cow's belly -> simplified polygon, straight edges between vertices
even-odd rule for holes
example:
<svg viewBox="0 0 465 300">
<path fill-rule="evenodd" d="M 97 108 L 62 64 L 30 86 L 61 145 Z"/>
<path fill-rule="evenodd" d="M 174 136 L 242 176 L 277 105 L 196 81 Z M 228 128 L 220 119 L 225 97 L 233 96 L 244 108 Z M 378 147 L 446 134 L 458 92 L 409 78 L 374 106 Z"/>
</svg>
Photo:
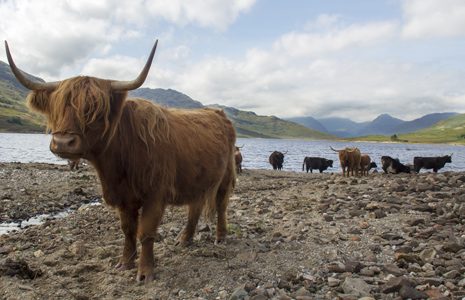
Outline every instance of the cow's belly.
<svg viewBox="0 0 465 300">
<path fill-rule="evenodd" d="M 190 176 L 177 176 L 177 179 L 175 183 L 175 195 L 172 199 L 168 199 L 168 203 L 174 205 L 182 205 L 192 203 L 192 202 L 203 201 L 208 197 L 214 196 L 225 174 L 225 167 L 224 167 L 209 171 L 201 170 Z"/>
</svg>

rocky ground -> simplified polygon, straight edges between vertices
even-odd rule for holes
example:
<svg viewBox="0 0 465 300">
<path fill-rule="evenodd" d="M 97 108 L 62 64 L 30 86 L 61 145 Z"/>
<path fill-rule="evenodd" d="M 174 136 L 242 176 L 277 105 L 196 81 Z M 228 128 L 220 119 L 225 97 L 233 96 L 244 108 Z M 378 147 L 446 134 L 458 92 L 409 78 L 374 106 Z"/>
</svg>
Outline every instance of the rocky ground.
<svg viewBox="0 0 465 300">
<path fill-rule="evenodd" d="M 73 173 L 65 166 L 38 164 L 0 164 L 0 222 L 23 220 L 37 214 L 76 208 L 65 218 L 48 220 L 43 224 L 0 236 L 0 299 L 297 299 L 463 299 L 465 294 L 465 173 L 394 175 L 375 174 L 362 178 L 344 178 L 339 174 L 316 174 L 247 170 L 238 177 L 238 184 L 229 206 L 229 233 L 226 245 L 213 245 L 213 226 L 201 223 L 193 246 L 186 248 L 175 246 L 175 239 L 187 219 L 183 208 L 168 208 L 160 230 L 160 240 L 155 244 L 156 280 L 146 285 L 135 282 L 136 270 L 120 271 L 114 269 L 122 248 L 123 237 L 116 214 L 108 206 L 91 204 L 101 199 L 97 180 L 90 166 Z"/>
</svg>

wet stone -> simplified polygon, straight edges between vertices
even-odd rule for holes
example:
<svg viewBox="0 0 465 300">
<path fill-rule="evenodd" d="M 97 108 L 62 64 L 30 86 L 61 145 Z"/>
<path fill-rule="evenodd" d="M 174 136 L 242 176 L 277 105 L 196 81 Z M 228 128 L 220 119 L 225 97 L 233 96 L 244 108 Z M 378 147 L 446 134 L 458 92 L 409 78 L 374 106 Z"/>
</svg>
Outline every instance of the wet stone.
<svg viewBox="0 0 465 300">
<path fill-rule="evenodd" d="M 371 287 L 363 280 L 359 278 L 346 277 L 342 285 L 342 290 L 343 288 L 344 293 L 355 295 L 359 297 L 368 296 L 370 296 Z"/>
<path fill-rule="evenodd" d="M 464 247 L 455 242 L 450 242 L 452 243 L 448 243 L 444 244 L 443 249 L 444 251 L 451 252 L 455 253 L 459 251 Z"/>
<path fill-rule="evenodd" d="M 384 265 L 383 268 L 385 272 L 391 274 L 395 276 L 400 276 L 406 274 L 407 272 L 406 270 L 402 269 L 397 266 L 393 264 L 386 264 L 388 265 Z"/>
<path fill-rule="evenodd" d="M 443 274 L 443 277 L 449 279 L 453 279 L 459 276 L 460 276 L 460 272 L 456 270 L 452 270 L 452 271 L 447 272 Z"/>
<path fill-rule="evenodd" d="M 405 286 L 402 286 L 399 292 L 399 294 L 402 298 L 403 299 L 413 299 L 411 300 L 420 299 L 424 299 L 428 298 L 428 295 L 425 293 L 421 291 L 419 291 L 413 287 L 407 285 L 403 285 Z"/>
<path fill-rule="evenodd" d="M 233 292 L 229 299 L 230 300 L 242 300 L 248 297 L 248 292 L 243 288 L 245 287 L 239 287 Z"/>
<path fill-rule="evenodd" d="M 354 261 L 349 261 L 347 262 L 346 262 L 344 267 L 346 272 L 356 273 L 360 272 L 360 271 L 363 267 L 363 266 L 360 262 Z"/>
<path fill-rule="evenodd" d="M 415 282 L 403 276 L 401 277 L 394 277 L 388 280 L 382 287 L 381 291 L 386 294 L 390 293 L 397 292 L 404 286 L 409 286 L 413 287 L 415 286 Z"/>
<path fill-rule="evenodd" d="M 334 262 L 328 265 L 327 266 L 327 267 L 330 272 L 341 273 L 345 272 L 346 271 L 345 266 L 343 263 L 339 262 Z"/>
</svg>

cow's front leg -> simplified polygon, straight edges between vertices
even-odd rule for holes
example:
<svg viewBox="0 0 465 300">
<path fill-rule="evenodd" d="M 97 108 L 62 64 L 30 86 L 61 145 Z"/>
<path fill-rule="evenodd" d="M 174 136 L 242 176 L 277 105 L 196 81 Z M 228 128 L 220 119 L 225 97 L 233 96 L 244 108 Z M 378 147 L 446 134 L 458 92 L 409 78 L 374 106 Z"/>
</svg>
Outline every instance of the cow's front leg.
<svg viewBox="0 0 465 300">
<path fill-rule="evenodd" d="M 165 206 L 162 203 L 156 202 L 143 207 L 139 221 L 139 238 L 141 245 L 141 251 L 137 275 L 137 281 L 144 281 L 148 283 L 154 280 L 154 264 L 153 245 L 158 227 L 161 222 Z"/>
<path fill-rule="evenodd" d="M 125 270 L 133 268 L 135 267 L 134 261 L 137 256 L 136 239 L 137 235 L 138 217 L 138 213 L 137 209 L 125 209 L 119 208 L 118 210 L 120 218 L 121 223 L 121 227 L 125 237 L 122 257 L 120 259 L 116 267 L 121 270 Z"/>
</svg>

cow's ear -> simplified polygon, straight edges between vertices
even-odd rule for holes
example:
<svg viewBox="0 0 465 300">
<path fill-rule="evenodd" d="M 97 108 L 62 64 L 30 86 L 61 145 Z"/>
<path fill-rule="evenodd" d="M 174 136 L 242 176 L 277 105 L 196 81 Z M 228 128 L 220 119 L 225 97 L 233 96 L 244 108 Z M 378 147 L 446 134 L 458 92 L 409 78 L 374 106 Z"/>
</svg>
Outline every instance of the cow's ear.
<svg viewBox="0 0 465 300">
<path fill-rule="evenodd" d="M 49 107 L 50 91 L 39 90 L 37 91 L 31 91 L 28 96 L 27 99 L 27 103 L 28 107 L 35 111 L 40 112 L 38 113 L 46 114 L 50 111 Z"/>
</svg>

